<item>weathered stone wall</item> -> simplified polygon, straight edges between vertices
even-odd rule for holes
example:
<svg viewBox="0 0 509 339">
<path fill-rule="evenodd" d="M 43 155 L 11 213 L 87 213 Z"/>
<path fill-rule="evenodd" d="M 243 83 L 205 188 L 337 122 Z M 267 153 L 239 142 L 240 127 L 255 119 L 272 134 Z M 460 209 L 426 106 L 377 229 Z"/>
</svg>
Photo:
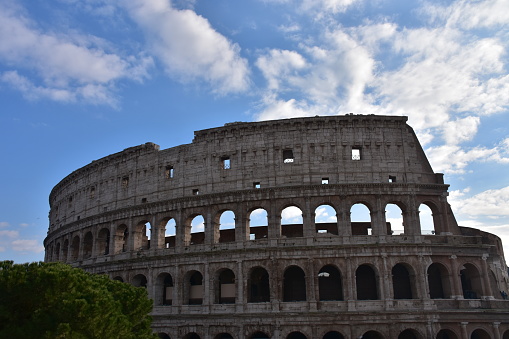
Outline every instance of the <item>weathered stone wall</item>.
<svg viewBox="0 0 509 339">
<path fill-rule="evenodd" d="M 508 291 L 507 269 L 499 239 L 495 236 L 473 229 L 459 227 L 447 202 L 447 188 L 441 175 L 433 172 L 413 131 L 406 123 L 406 117 L 362 115 L 303 118 L 251 123 L 237 123 L 195 132 L 193 143 L 163 150 L 151 143 L 130 148 L 98 160 L 72 173 L 55 186 L 50 195 L 50 228 L 45 243 L 47 261 L 62 261 L 133 284 L 146 287 L 155 304 L 153 329 L 172 338 L 256 338 L 262 333 L 271 338 L 357 338 L 465 338 L 478 335 L 482 338 L 506 338 L 509 334 L 509 300 L 503 300 L 501 291 Z M 384 214 L 389 203 L 401 208 L 404 232 L 396 234 Z M 302 213 L 302 224 L 281 225 L 281 213 L 288 206 L 298 207 Z M 433 213 L 433 233 L 423 231 L 419 215 L 420 205 L 427 205 Z M 352 222 L 349 215 L 352 206 L 360 203 L 367 207 L 370 214 L 365 222 Z M 317 208 L 326 205 L 336 211 L 336 221 L 325 224 L 316 221 Z M 251 214 L 259 208 L 267 212 L 267 224 L 259 227 L 250 226 Z M 233 212 L 235 227 L 223 230 L 220 219 L 225 211 Z M 191 220 L 203 215 L 204 232 L 192 232 Z M 171 221 L 175 224 L 175 234 L 166 234 Z"/>
</svg>

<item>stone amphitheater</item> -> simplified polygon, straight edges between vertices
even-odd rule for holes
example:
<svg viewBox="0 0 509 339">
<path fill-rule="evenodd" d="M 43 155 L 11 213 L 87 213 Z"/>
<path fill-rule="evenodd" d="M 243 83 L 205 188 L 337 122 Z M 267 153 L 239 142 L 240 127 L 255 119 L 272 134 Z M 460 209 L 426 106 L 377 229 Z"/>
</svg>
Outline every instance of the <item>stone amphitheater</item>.
<svg viewBox="0 0 509 339">
<path fill-rule="evenodd" d="M 192 143 L 161 150 L 157 144 L 147 143 L 107 156 L 71 173 L 55 186 L 50 195 L 50 227 L 45 241 L 46 261 L 60 261 L 137 286 L 143 286 L 154 301 L 153 328 L 160 338 L 185 339 L 229 339 L 234 338 L 317 339 L 364 338 L 509 339 L 508 269 L 504 260 L 501 241 L 497 236 L 472 228 L 458 226 L 447 199 L 448 187 L 440 173 L 434 173 L 406 117 L 347 114 L 343 116 L 312 117 L 248 123 L 236 122 L 221 127 L 196 131 Z M 396 207 L 401 213 L 401 225 L 397 225 L 385 214 L 388 206 Z M 364 220 L 353 219 L 353 211 L 365 209 Z M 430 226 L 424 226 L 423 210 L 429 210 Z M 294 218 L 287 221 L 284 214 L 290 209 Z M 326 211 L 332 211 L 326 219 L 320 218 Z"/>
</svg>

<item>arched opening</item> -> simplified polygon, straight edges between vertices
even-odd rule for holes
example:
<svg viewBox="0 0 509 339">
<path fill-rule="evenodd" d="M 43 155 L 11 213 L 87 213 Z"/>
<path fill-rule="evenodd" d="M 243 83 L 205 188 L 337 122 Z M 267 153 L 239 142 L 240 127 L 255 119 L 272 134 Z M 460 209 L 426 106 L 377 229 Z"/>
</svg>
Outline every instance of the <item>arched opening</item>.
<svg viewBox="0 0 509 339">
<path fill-rule="evenodd" d="M 233 271 L 229 269 L 224 269 L 219 272 L 216 282 L 216 303 L 225 304 L 231 304 L 235 303 L 236 290 L 235 279 L 235 275 Z"/>
<path fill-rule="evenodd" d="M 439 263 L 432 263 L 428 268 L 427 273 L 429 292 L 431 299 L 439 299 L 450 298 L 451 294 L 450 282 L 449 278 L 449 274 L 445 266 Z"/>
<path fill-rule="evenodd" d="M 92 231 L 91 233 L 90 231 L 85 234 L 83 244 L 83 259 L 87 259 L 91 257 L 92 257 L 93 243 L 93 238 Z"/>
<path fill-rule="evenodd" d="M 97 241 L 97 253 L 100 255 L 108 255 L 109 253 L 110 236 L 110 232 L 108 228 L 104 228 L 99 231 Z"/>
<path fill-rule="evenodd" d="M 139 222 L 136 228 L 135 236 L 134 241 L 134 247 L 136 251 L 145 250 L 151 249 L 150 248 L 150 234 L 151 226 L 150 222 L 149 222 L 145 220 L 140 222 Z"/>
<path fill-rule="evenodd" d="M 142 287 L 146 288 L 147 286 L 147 278 L 142 274 L 136 274 L 132 279 L 132 285 L 136 287 Z"/>
<path fill-rule="evenodd" d="M 283 289 L 283 301 L 287 302 L 300 301 L 306 301 L 306 292 L 305 273 L 300 267 L 296 266 L 291 266 L 284 271 Z"/>
<path fill-rule="evenodd" d="M 301 332 L 295 331 L 297 332 L 292 332 L 285 338 L 290 339 L 307 339 L 307 337 L 303 334 Z"/>
<path fill-rule="evenodd" d="M 69 240 L 67 239 L 65 239 L 62 250 L 62 258 L 64 262 L 67 262 L 68 260 L 69 244 Z"/>
<path fill-rule="evenodd" d="M 465 299 L 479 299 L 483 294 L 481 282 L 481 277 L 478 270 L 474 265 L 470 264 L 466 264 L 460 269 L 461 285 L 462 285 L 463 295 Z"/>
<path fill-rule="evenodd" d="M 405 265 L 401 264 L 396 264 L 392 269 L 392 275 L 393 291 L 394 299 L 412 299 L 415 297 L 414 290 L 411 277 L 409 272 Z"/>
<path fill-rule="evenodd" d="M 197 334 L 193 332 L 191 333 L 189 333 L 185 335 L 184 339 L 200 339 L 200 336 Z"/>
<path fill-rule="evenodd" d="M 358 267 L 356 271 L 356 278 L 357 300 L 375 300 L 379 299 L 377 278 L 375 272 L 372 267 L 366 264 L 363 264 Z"/>
<path fill-rule="evenodd" d="M 319 205 L 315 210 L 315 228 L 317 233 L 324 234 L 324 233 L 338 235 L 337 220 L 336 211 L 332 206 L 328 205 Z"/>
<path fill-rule="evenodd" d="M 252 303 L 263 302 L 270 302 L 270 295 L 269 274 L 264 268 L 260 267 L 255 267 L 251 272 L 250 276 L 248 280 L 248 291 L 249 295 L 248 302 Z"/>
<path fill-rule="evenodd" d="M 477 329 L 473 331 L 470 337 L 470 339 L 491 339 L 491 337 L 485 330 L 481 329 Z"/>
<path fill-rule="evenodd" d="M 233 338 L 230 334 L 226 333 L 221 333 L 217 335 L 213 338 L 216 339 L 233 339 Z"/>
<path fill-rule="evenodd" d="M 121 282 L 124 282 L 123 278 L 119 276 L 117 276 L 113 278 L 113 280 Z"/>
<path fill-rule="evenodd" d="M 170 336 L 165 333 L 158 333 L 158 337 L 161 339 L 171 339 Z"/>
<path fill-rule="evenodd" d="M 201 273 L 197 271 L 193 271 L 195 272 L 191 274 L 189 278 L 189 296 L 188 301 L 189 305 L 201 305 L 203 302 L 203 277 Z"/>
<path fill-rule="evenodd" d="M 174 218 L 170 218 L 165 224 L 165 233 L 164 248 L 166 248 L 175 247 L 176 241 L 176 222 Z"/>
<path fill-rule="evenodd" d="M 268 234 L 268 218 L 266 210 L 262 209 L 263 208 L 259 208 L 252 211 L 249 215 L 249 240 L 255 240 L 267 238 Z"/>
<path fill-rule="evenodd" d="M 168 273 L 162 273 L 158 275 L 156 280 L 155 299 L 155 305 L 172 305 L 173 293 L 173 281 L 172 276 Z"/>
<path fill-rule="evenodd" d="M 55 247 L 55 261 L 59 261 L 60 259 L 60 255 L 61 247 L 60 242 L 58 242 Z"/>
<path fill-rule="evenodd" d="M 289 238 L 298 237 L 303 237 L 303 220 L 302 213 L 301 209 L 296 206 L 288 206 L 281 211 L 281 232 L 282 236 Z"/>
<path fill-rule="evenodd" d="M 452 331 L 447 329 L 444 329 L 440 330 L 436 337 L 436 339 L 458 339 L 457 335 Z"/>
<path fill-rule="evenodd" d="M 327 265 L 322 267 L 318 274 L 319 292 L 319 301 L 336 300 L 343 300 L 342 282 L 341 275 L 338 269 L 331 265 Z"/>
<path fill-rule="evenodd" d="M 436 234 L 436 232 L 433 213 L 431 209 L 427 204 L 424 203 L 419 206 L 419 218 L 420 222 L 421 234 L 425 235 L 429 235 Z"/>
<path fill-rule="evenodd" d="M 506 330 L 503 334 L 503 335 L 502 339 L 509 339 L 509 330 Z"/>
<path fill-rule="evenodd" d="M 391 203 L 386 205 L 385 210 L 385 215 L 387 227 L 388 234 L 397 235 L 401 235 L 405 233 L 403 222 L 403 216 L 401 208 L 397 205 Z"/>
<path fill-rule="evenodd" d="M 398 339 L 420 339 L 422 336 L 416 331 L 412 329 L 406 329 L 399 334 Z"/>
<path fill-rule="evenodd" d="M 336 331 L 330 331 L 332 332 L 328 332 L 321 338 L 324 339 L 345 339 L 343 335 L 340 333 Z"/>
<path fill-rule="evenodd" d="M 350 210 L 351 229 L 352 235 L 371 235 L 372 233 L 371 217 L 369 209 L 366 205 L 361 203 L 357 203 L 352 206 Z"/>
<path fill-rule="evenodd" d="M 72 261 L 74 261 L 78 260 L 80 247 L 80 238 L 79 236 L 75 236 L 72 241 L 71 248 L 71 257 Z"/>
<path fill-rule="evenodd" d="M 383 339 L 383 337 L 379 332 L 373 331 L 368 331 L 362 335 L 362 339 Z"/>
<path fill-rule="evenodd" d="M 250 339 L 270 339 L 270 338 L 266 333 L 262 332 L 256 332 L 250 336 Z"/>
<path fill-rule="evenodd" d="M 233 211 L 229 210 L 223 212 L 220 217 L 219 222 L 219 243 L 234 242 L 235 240 L 235 215 Z"/>
<path fill-rule="evenodd" d="M 128 244 L 129 232 L 127 226 L 124 224 L 120 224 L 117 228 L 115 236 L 115 252 L 116 254 L 120 253 L 125 252 L 128 250 Z"/>
<path fill-rule="evenodd" d="M 192 219 L 191 224 L 190 244 L 193 245 L 199 244 L 203 244 L 205 241 L 205 224 L 204 217 L 201 215 L 197 215 Z"/>
</svg>

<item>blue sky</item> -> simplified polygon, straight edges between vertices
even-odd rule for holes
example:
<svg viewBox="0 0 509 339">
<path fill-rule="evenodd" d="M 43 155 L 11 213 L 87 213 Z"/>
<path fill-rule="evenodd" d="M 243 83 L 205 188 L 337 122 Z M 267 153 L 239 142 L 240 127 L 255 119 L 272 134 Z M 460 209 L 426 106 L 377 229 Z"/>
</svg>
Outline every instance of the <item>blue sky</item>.
<svg viewBox="0 0 509 339">
<path fill-rule="evenodd" d="M 253 121 L 315 115 L 364 114 L 407 115 L 423 146 L 435 172 L 443 172 L 447 183 L 451 185 L 449 200 L 460 225 L 479 228 L 499 235 L 504 240 L 505 252 L 509 254 L 509 4 L 506 0 L 478 1 L 330 0 L 53 0 L 1 0 L 0 5 L 0 193 L 0 258 L 24 262 L 44 259 L 42 244 L 48 225 L 48 195 L 53 186 L 74 170 L 104 156 L 149 141 L 160 145 L 162 149 L 191 142 L 195 130 L 220 126 L 232 121 Z"/>
</svg>

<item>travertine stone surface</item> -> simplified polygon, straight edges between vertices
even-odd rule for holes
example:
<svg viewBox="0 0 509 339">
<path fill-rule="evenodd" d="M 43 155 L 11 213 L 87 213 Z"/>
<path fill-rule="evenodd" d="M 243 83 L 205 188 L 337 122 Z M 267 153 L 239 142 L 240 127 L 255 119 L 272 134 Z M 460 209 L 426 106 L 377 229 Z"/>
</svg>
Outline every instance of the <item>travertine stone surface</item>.
<svg viewBox="0 0 509 339">
<path fill-rule="evenodd" d="M 139 286 L 146 286 L 149 296 L 154 299 L 154 329 L 162 338 L 211 339 L 242 338 L 467 338 L 509 338 L 509 301 L 502 298 L 508 291 L 508 275 L 499 238 L 486 232 L 458 226 L 447 200 L 448 185 L 444 184 L 442 174 L 434 173 L 406 117 L 349 114 L 344 116 L 301 118 L 249 123 L 238 122 L 195 132 L 193 143 L 162 150 L 151 142 L 107 156 L 73 172 L 56 185 L 50 195 L 50 227 L 45 243 L 47 261 L 62 261 Z M 386 219 L 387 204 L 398 205 L 404 222 L 400 231 Z M 281 225 L 282 210 L 290 206 L 298 207 L 302 215 L 299 223 Z M 355 204 L 363 204 L 370 212 L 364 222 L 351 222 L 350 211 Z M 421 227 L 419 207 L 425 205 L 433 212 L 433 230 Z M 332 221 L 318 223 L 316 218 L 325 204 L 337 214 Z M 267 216 L 265 225 L 249 225 L 261 208 Z M 220 224 L 225 211 L 235 216 L 229 229 Z M 203 216 L 203 230 L 191 228 L 195 216 Z"/>
</svg>

